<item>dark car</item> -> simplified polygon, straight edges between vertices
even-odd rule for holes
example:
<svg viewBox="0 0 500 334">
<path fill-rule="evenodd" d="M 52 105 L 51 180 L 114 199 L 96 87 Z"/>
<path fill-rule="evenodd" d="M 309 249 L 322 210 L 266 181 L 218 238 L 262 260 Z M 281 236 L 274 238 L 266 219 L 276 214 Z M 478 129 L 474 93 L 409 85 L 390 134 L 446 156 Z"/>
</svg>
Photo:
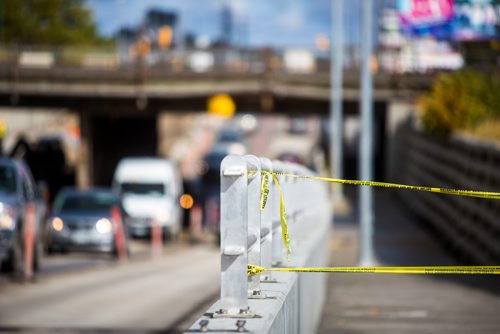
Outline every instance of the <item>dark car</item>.
<svg viewBox="0 0 500 334">
<path fill-rule="evenodd" d="M 217 150 L 208 153 L 203 159 L 204 169 L 201 181 L 202 187 L 202 199 L 203 205 L 202 209 L 203 215 L 203 224 L 206 229 L 216 233 L 219 233 L 220 209 L 220 166 L 221 162 L 228 153 L 224 150 L 217 151 Z"/>
<path fill-rule="evenodd" d="M 39 269 L 41 252 L 42 249 L 41 238 L 42 223 L 46 214 L 46 204 L 38 197 L 35 185 L 30 170 L 22 161 L 18 161 L 10 158 L 0 158 L 0 262 L 2 271 L 10 272 L 17 276 L 25 275 L 24 266 L 26 242 L 31 239 L 33 243 L 32 264 L 32 269 L 34 273 Z M 30 239 L 26 237 L 28 226 L 31 235 Z M 27 224 L 31 221 L 34 224 Z"/>
<path fill-rule="evenodd" d="M 216 141 L 211 150 L 203 157 L 200 185 L 200 196 L 202 204 L 202 221 L 204 228 L 219 237 L 220 227 L 220 165 L 223 159 L 228 155 L 233 154 L 244 155 L 247 150 L 245 143 L 244 132 L 234 124 L 228 124 L 221 129 L 219 133 Z"/>
<path fill-rule="evenodd" d="M 219 143 L 241 143 L 243 140 L 243 135 L 241 130 L 235 127 L 232 127 L 228 126 L 221 129 L 217 141 Z"/>
<path fill-rule="evenodd" d="M 54 209 L 47 225 L 47 248 L 48 252 L 61 251 L 83 251 L 117 253 L 117 239 L 122 231 L 126 242 L 128 234 L 123 210 L 121 209 L 119 196 L 110 190 L 97 188 L 86 190 L 80 190 L 73 188 L 66 188 L 59 193 L 54 202 Z M 121 231 L 116 230 L 121 228 Z"/>
</svg>

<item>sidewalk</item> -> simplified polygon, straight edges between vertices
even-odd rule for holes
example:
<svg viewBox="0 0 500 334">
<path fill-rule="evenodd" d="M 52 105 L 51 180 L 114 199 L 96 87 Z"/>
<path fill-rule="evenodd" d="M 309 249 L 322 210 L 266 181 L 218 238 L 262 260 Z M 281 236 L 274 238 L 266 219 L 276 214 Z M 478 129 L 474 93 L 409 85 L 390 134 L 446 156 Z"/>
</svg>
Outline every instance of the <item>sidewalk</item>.
<svg viewBox="0 0 500 334">
<path fill-rule="evenodd" d="M 500 276 L 479 276 L 443 275 L 430 276 L 406 275 L 344 274 L 329 274 L 328 295 L 318 333 L 500 333 Z M 387 191 L 380 191 L 375 193 L 376 220 L 375 247 L 379 265 L 395 266 L 402 265 L 454 265 L 459 264 L 448 256 L 443 249 L 426 230 L 419 226 L 415 220 L 407 216 L 399 201 Z M 349 266 L 357 264 L 358 238 L 357 217 L 352 215 L 336 219 L 331 243 L 332 257 L 332 266 Z"/>
</svg>

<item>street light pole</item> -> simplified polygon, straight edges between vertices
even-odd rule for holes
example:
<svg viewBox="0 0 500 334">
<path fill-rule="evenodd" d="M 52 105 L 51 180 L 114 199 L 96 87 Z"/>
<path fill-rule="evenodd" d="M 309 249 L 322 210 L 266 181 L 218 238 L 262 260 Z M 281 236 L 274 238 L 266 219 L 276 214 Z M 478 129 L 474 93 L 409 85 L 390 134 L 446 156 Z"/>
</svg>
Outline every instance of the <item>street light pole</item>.
<svg viewBox="0 0 500 334">
<path fill-rule="evenodd" d="M 373 179 L 373 117 L 372 84 L 371 61 L 373 50 L 373 0 L 363 0 L 363 13 L 361 53 L 361 116 L 360 164 L 360 176 L 361 180 L 369 181 Z M 373 192 L 371 187 L 366 186 L 362 186 L 360 190 L 360 236 L 361 240 L 360 249 L 360 265 L 365 266 L 373 265 L 374 261 L 373 242 L 373 226 L 374 222 L 373 209 Z"/>
<path fill-rule="evenodd" d="M 331 18 L 332 22 L 331 39 L 330 79 L 331 86 L 330 93 L 330 163 L 332 176 L 335 178 L 343 178 L 343 115 L 342 104 L 343 58 L 343 0 L 332 0 L 331 5 Z M 334 184 L 333 195 L 334 201 L 339 201 L 343 199 L 342 186 L 339 184 Z"/>
</svg>

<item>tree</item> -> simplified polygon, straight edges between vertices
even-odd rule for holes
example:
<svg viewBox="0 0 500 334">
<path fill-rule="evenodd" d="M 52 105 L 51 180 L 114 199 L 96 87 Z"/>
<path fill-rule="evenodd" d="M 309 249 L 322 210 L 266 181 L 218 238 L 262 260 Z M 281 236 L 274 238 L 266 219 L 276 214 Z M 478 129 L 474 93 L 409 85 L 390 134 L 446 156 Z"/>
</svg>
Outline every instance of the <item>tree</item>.
<svg viewBox="0 0 500 334">
<path fill-rule="evenodd" d="M 458 72 L 448 73 L 443 73 L 439 75 L 430 92 L 425 95 L 420 99 L 421 113 L 421 120 L 426 130 L 431 133 L 440 136 L 445 136 L 451 133 L 455 130 L 473 130 L 483 123 L 500 119 L 500 80 L 493 72 L 486 73 L 470 70 L 463 70 Z"/>
<path fill-rule="evenodd" d="M 84 0 L 0 0 L 1 11 L 0 42 L 5 43 L 13 43 L 37 45 L 90 44 L 103 41 L 97 34 L 96 27 L 91 11 L 84 6 Z"/>
</svg>

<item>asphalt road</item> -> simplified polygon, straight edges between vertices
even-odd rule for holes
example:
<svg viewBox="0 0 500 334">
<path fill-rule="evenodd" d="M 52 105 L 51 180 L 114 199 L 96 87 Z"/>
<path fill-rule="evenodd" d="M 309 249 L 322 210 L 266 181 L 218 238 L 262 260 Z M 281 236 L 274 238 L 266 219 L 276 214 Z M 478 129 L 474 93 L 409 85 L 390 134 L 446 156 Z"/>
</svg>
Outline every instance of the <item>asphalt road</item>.
<svg viewBox="0 0 500 334">
<path fill-rule="evenodd" d="M 195 319 L 205 309 L 205 305 L 216 299 L 219 288 L 219 251 L 214 245 L 198 245 L 194 246 L 183 243 L 167 245 L 161 257 L 151 258 L 147 244 L 128 261 L 119 263 L 106 256 L 71 255 L 49 258 L 45 263 L 43 271 L 36 283 L 20 284 L 4 280 L 0 285 L 0 331 L 87 332 L 103 331 L 122 332 L 126 331 L 141 332 L 156 331 L 165 332 L 182 330 L 184 320 L 188 326 L 191 318 Z"/>
</svg>

